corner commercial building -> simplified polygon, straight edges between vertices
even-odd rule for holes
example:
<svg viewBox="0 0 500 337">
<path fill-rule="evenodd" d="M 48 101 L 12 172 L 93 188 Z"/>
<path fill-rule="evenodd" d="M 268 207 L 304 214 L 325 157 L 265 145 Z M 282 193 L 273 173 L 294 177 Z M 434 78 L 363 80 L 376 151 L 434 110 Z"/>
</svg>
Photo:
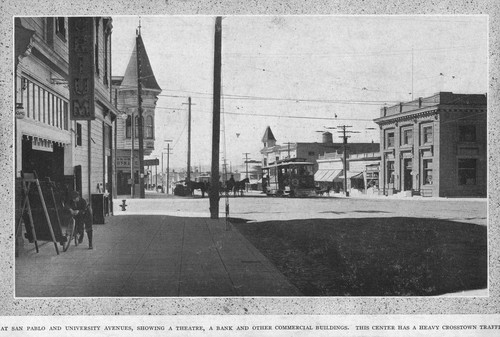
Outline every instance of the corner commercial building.
<svg viewBox="0 0 500 337">
<path fill-rule="evenodd" d="M 382 141 L 381 154 L 380 190 L 385 194 L 403 193 L 409 196 L 416 195 L 439 197 L 484 197 L 487 193 L 487 96 L 480 94 L 456 94 L 449 92 L 441 92 L 432 96 L 381 108 L 380 117 L 374 120 L 380 127 L 380 136 Z"/>
</svg>

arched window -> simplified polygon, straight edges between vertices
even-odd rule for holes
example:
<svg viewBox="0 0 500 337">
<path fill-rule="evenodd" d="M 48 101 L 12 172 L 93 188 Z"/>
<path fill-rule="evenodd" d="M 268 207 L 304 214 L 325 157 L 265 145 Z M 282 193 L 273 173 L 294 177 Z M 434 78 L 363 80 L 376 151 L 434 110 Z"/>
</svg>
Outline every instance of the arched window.
<svg viewBox="0 0 500 337">
<path fill-rule="evenodd" d="M 138 138 L 139 136 L 139 117 L 137 116 L 135 116 L 134 125 L 134 138 Z"/>
<path fill-rule="evenodd" d="M 131 116 L 128 116 L 126 120 L 126 138 L 131 138 L 131 120 L 132 122 Z"/>
<path fill-rule="evenodd" d="M 154 137 L 153 130 L 154 125 L 153 124 L 153 118 L 152 116 L 148 116 L 146 117 L 145 134 L 146 132 L 145 138 L 149 139 L 153 139 Z"/>
</svg>

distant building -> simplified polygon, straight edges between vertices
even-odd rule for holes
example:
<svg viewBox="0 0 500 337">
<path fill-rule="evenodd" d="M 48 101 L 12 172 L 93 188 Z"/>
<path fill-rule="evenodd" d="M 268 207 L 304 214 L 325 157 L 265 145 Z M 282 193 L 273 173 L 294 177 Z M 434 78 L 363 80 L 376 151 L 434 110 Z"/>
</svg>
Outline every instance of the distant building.
<svg viewBox="0 0 500 337">
<path fill-rule="evenodd" d="M 135 193 L 139 196 L 139 141 L 138 137 L 139 133 L 138 122 L 138 93 L 137 52 L 137 46 L 135 46 L 126 69 L 124 76 L 113 76 L 113 89 L 116 101 L 117 107 L 121 112 L 126 114 L 126 118 L 120 118 L 117 123 L 117 159 L 116 164 L 117 180 L 117 194 L 131 194 L 131 158 L 134 158 L 133 165 L 134 175 Z M 141 36 L 139 36 L 141 51 L 141 72 L 143 124 L 144 146 L 144 156 L 149 156 L 154 149 L 155 133 L 155 109 L 158 96 L 162 91 L 156 80 L 144 45 Z M 146 176 L 144 182 L 148 181 Z M 132 147 L 134 148 L 132 157 Z M 159 186 L 163 183 L 158 182 Z"/>
<path fill-rule="evenodd" d="M 260 151 L 262 155 L 262 166 L 266 166 L 279 160 L 290 158 L 299 158 L 304 159 L 308 162 L 314 163 L 314 171 L 318 171 L 318 165 L 317 160 L 320 155 L 324 155 L 326 153 L 343 153 L 343 143 L 333 143 L 333 138 L 330 132 L 323 133 L 321 143 L 315 142 L 298 142 L 288 143 L 284 145 L 277 145 L 276 140 L 269 126 L 268 126 L 262 139 L 264 147 Z M 380 144 L 376 143 L 348 143 L 348 153 L 378 152 L 380 148 Z"/>
<path fill-rule="evenodd" d="M 386 195 L 401 192 L 408 195 L 417 194 L 425 196 L 454 197 L 463 196 L 486 196 L 487 190 L 487 99 L 485 94 L 454 94 L 450 92 L 441 92 L 432 96 L 381 109 L 381 117 L 374 120 L 380 127 L 382 145 L 381 160 L 380 188 Z"/>
<path fill-rule="evenodd" d="M 344 180 L 347 175 L 347 190 L 353 195 L 357 194 L 378 193 L 379 178 L 380 152 L 351 154 L 349 152 L 346 160 L 347 166 L 347 172 L 344 171 L 344 165 L 343 154 L 333 153 L 327 153 L 318 157 L 318 169 L 314 177 L 316 185 L 322 190 L 332 190 L 337 193 L 344 190 Z"/>
</svg>

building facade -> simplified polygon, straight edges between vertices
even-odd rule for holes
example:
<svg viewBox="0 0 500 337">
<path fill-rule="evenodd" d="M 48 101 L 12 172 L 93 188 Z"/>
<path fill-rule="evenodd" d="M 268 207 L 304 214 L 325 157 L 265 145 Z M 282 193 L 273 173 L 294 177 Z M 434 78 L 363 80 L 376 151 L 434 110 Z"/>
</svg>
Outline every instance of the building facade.
<svg viewBox="0 0 500 337">
<path fill-rule="evenodd" d="M 474 94 L 454 94 L 450 92 L 441 92 L 432 96 L 381 109 L 381 117 L 374 120 L 380 126 L 380 136 L 382 141 L 381 158 L 380 189 L 387 195 L 400 192 L 410 195 L 416 195 L 443 197 L 474 196 L 487 196 L 487 102 L 486 95 Z"/>
<path fill-rule="evenodd" d="M 277 145 L 274 135 L 270 127 L 267 127 L 264 135 L 262 139 L 263 147 L 261 150 L 262 158 L 262 166 L 266 166 L 279 160 L 290 158 L 299 158 L 304 159 L 308 162 L 314 163 L 314 171 L 318 171 L 318 163 L 317 161 L 319 157 L 328 153 L 343 153 L 344 145 L 341 143 L 334 143 L 331 132 L 322 133 L 322 143 L 316 142 L 298 142 L 288 143 L 284 145 Z M 379 150 L 381 144 L 375 143 L 351 143 L 347 145 L 348 153 L 374 152 Z"/>
<path fill-rule="evenodd" d="M 112 22 L 111 18 L 97 17 L 72 18 L 62 17 L 23 17 L 15 19 L 15 100 L 16 106 L 15 165 L 16 177 L 20 177 L 22 172 L 36 172 L 40 179 L 49 178 L 54 181 L 80 191 L 83 197 L 89 200 L 92 194 L 110 192 L 112 184 L 113 142 L 111 135 L 117 112 L 111 102 L 111 42 Z"/>
<path fill-rule="evenodd" d="M 347 190 L 351 195 L 362 194 L 378 194 L 379 179 L 380 152 L 350 154 L 349 152 L 345 161 L 346 167 L 344 167 L 344 158 L 343 154 L 333 153 L 329 153 L 322 155 L 317 159 L 318 167 L 314 177 L 316 185 L 322 190 L 333 191 L 337 193 L 344 192 L 345 186 L 347 185 Z M 345 184 L 345 177 L 347 177 L 347 184 Z"/>
<path fill-rule="evenodd" d="M 113 76 L 113 89 L 117 107 L 124 118 L 119 118 L 117 122 L 116 135 L 117 150 L 116 159 L 116 180 L 117 186 L 116 190 L 118 195 L 130 194 L 132 190 L 132 175 L 134 183 L 134 195 L 139 195 L 139 134 L 138 87 L 137 48 L 140 48 L 141 80 L 141 99 L 143 122 L 144 156 L 149 156 L 154 149 L 155 135 L 155 110 L 158 96 L 162 91 L 156 80 L 145 48 L 140 35 L 139 35 L 124 75 L 124 76 Z M 143 181 L 148 182 L 147 175 Z"/>
</svg>

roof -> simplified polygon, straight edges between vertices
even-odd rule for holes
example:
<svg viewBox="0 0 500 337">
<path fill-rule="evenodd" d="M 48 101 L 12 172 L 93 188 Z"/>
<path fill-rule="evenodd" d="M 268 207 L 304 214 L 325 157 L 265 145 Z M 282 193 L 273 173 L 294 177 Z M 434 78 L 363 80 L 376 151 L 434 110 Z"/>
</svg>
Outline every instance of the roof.
<svg viewBox="0 0 500 337">
<path fill-rule="evenodd" d="M 146 50 L 140 34 L 137 39 L 137 43 L 135 45 L 124 75 L 121 85 L 122 86 L 133 88 L 137 88 L 137 46 L 139 46 L 141 50 L 140 54 L 142 87 L 144 89 L 149 89 L 153 90 L 162 91 L 158 84 L 154 75 Z"/>
<path fill-rule="evenodd" d="M 270 126 L 267 126 L 265 133 L 262 139 L 262 142 L 269 142 L 267 141 L 272 140 L 276 141 L 276 140 L 271 130 Z"/>
</svg>

